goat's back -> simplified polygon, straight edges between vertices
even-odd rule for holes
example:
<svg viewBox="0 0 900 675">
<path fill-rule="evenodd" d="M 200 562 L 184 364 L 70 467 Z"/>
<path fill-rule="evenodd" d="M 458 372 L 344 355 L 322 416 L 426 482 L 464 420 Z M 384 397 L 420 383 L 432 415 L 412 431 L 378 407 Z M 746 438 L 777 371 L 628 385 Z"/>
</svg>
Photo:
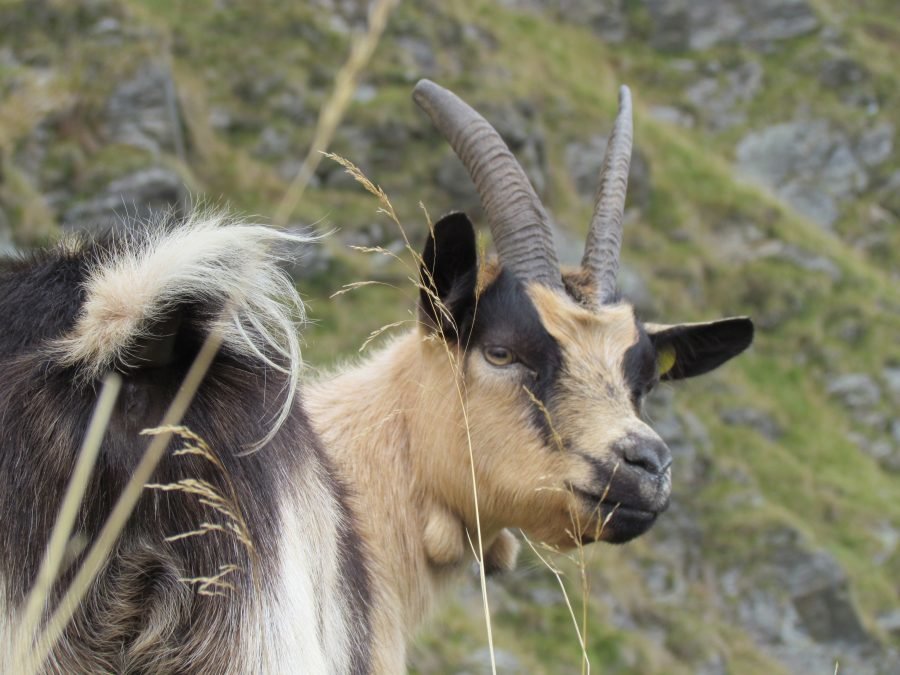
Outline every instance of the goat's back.
<svg viewBox="0 0 900 675">
<path fill-rule="evenodd" d="M 266 228 L 229 223 L 214 218 L 136 230 L 127 236 L 77 242 L 23 260 L 0 263 L 0 487 L 0 649 L 10 653 L 16 616 L 31 589 L 106 371 L 119 371 L 124 382 L 73 532 L 74 552 L 48 601 L 52 609 L 77 568 L 83 551 L 95 538 L 150 440 L 140 432 L 158 425 L 207 335 L 215 327 L 225 339 L 182 423 L 186 430 L 177 435 L 151 480 L 160 488 L 146 488 L 118 542 L 45 668 L 51 672 L 365 672 L 368 659 L 368 580 L 344 497 L 296 394 L 299 356 L 295 331 L 303 308 L 293 288 L 278 270 L 273 249 L 289 238 Z M 202 450 L 176 454 L 184 445 Z"/>
</svg>

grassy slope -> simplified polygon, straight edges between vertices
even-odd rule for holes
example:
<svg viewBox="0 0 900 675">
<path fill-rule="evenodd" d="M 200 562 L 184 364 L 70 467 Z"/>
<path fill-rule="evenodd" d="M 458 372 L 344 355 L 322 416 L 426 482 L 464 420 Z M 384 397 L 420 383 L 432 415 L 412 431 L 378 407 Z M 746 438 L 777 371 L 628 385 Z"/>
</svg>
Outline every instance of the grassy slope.
<svg viewBox="0 0 900 675">
<path fill-rule="evenodd" d="M 635 44 L 608 48 L 581 27 L 554 24 L 484 2 L 450 2 L 440 13 L 479 26 L 494 37 L 491 47 L 466 40 L 458 46 L 460 69 L 439 53 L 443 82 L 478 104 L 526 97 L 539 107 L 550 165 L 548 202 L 560 221 L 582 229 L 591 207 L 579 201 L 561 160 L 565 143 L 606 130 L 614 112 L 616 84 L 628 81 L 636 95 L 636 139 L 652 168 L 653 193 L 647 209 L 627 230 L 624 256 L 641 271 L 667 320 L 701 319 L 741 311 L 764 319 L 754 349 L 717 376 L 684 386 L 678 396 L 708 426 L 719 479 L 695 494 L 677 494 L 701 520 L 709 566 L 718 572 L 753 554 L 753 537 L 780 522 L 799 528 L 841 560 L 867 622 L 900 602 L 900 553 L 876 568 L 871 561 L 881 545 L 869 527 L 875 521 L 900 524 L 896 480 L 844 439 L 855 423 L 824 393 L 826 375 L 850 372 L 876 373 L 889 362 L 900 362 L 900 294 L 888 275 L 900 244 L 896 230 L 886 246 L 868 256 L 845 245 L 838 236 L 852 234 L 870 199 L 848 209 L 834 235 L 800 219 L 759 189 L 735 182 L 729 164 L 739 132 L 708 133 L 675 128 L 653 120 L 645 111 L 651 105 L 677 102 L 686 83 L 670 59 Z M 93 101 L 103 100 L 109 78 L 87 77 L 92 67 L 126 69 L 162 43 L 174 44 L 174 64 L 192 141 L 187 171 L 199 190 L 216 200 L 225 194 L 237 209 L 270 216 L 285 186 L 273 166 L 250 155 L 261 125 L 271 124 L 288 134 L 299 155 L 311 135 L 311 125 L 293 125 L 265 94 L 252 104 L 241 98 L 236 82 L 250 84 L 263 75 L 310 90 L 306 106 L 318 109 L 329 77 L 344 59 L 348 39 L 339 36 L 313 45 L 304 36 L 322 17 L 303 4 L 268 3 L 245 10 L 215 10 L 211 1 L 145 0 L 126 5 L 158 34 L 126 51 L 113 67 L 104 56 L 55 39 L 51 30 L 26 38 L 40 42 L 52 60 L 72 62 L 63 89 L 88 101 L 76 119 L 89 129 Z M 772 665 L 755 651 L 748 636 L 722 619 L 721 600 L 700 581 L 688 581 L 687 598 L 676 605 L 653 598 L 636 570 L 659 561 L 650 546 L 640 541 L 627 549 L 592 549 L 591 588 L 604 590 L 588 605 L 590 661 L 605 672 L 688 672 L 715 653 L 727 654 L 734 672 L 772 672 Z M 307 359 L 324 365 L 353 352 L 371 330 L 407 317 L 414 295 L 403 267 L 376 264 L 331 242 L 337 261 L 330 276 L 304 283 L 316 324 L 307 333 Z M 529 600 L 534 588 L 556 588 L 553 577 L 532 559 L 526 572 L 491 589 L 497 645 L 514 654 L 528 672 L 578 672 L 579 653 L 567 609 L 559 602 L 546 607 Z M 746 109 L 751 127 L 788 120 L 803 101 L 815 101 L 818 111 L 843 128 L 856 129 L 862 122 L 833 95 L 810 86 L 810 70 L 795 65 L 818 58 L 814 39 L 801 39 L 768 56 L 748 55 L 735 48 L 720 48 L 698 59 L 759 58 L 765 69 L 766 88 Z M 393 156 L 376 160 L 372 177 L 386 188 L 411 230 L 422 232 L 419 199 L 435 214 L 453 205 L 426 181 L 444 148 L 432 134 L 408 140 Z M 887 109 L 897 109 L 897 19 L 882 19 L 889 2 L 872 0 L 843 22 L 850 52 L 868 65 Z M 369 80 L 377 88 L 374 101 L 354 104 L 348 120 L 364 130 L 394 120 L 418 130 L 426 128 L 409 103 L 410 79 L 391 38 L 378 49 Z M 422 671 L 443 672 L 485 641 L 478 599 L 464 596 L 452 602 L 424 637 L 415 662 Z M 751 221 L 766 234 L 831 258 L 843 272 L 839 282 L 773 258 L 739 263 L 721 259 L 719 233 L 735 221 Z M 376 202 L 355 188 L 334 187 L 309 191 L 297 219 L 348 227 L 375 220 Z M 60 163 L 86 194 L 122 169 L 147 160 L 122 147 L 87 152 L 76 133 L 69 154 L 59 149 Z M 721 424 L 720 410 L 748 405 L 772 414 L 787 434 L 775 444 L 748 429 Z M 436 11 L 406 2 L 394 17 L 395 25 L 413 25 L 449 51 Z M 612 629 L 609 587 L 618 604 L 662 632 Z M 224 105 L 250 123 L 225 135 L 208 128 L 208 109 Z M 329 300 L 342 283 L 375 277 L 396 287 L 369 287 Z M 574 564 L 560 560 L 579 615 L 581 593 Z M 853 343 L 841 339 L 836 328 L 853 323 L 861 327 Z M 817 8 L 829 19 L 840 11 L 838 0 L 821 0 Z M 733 497 L 749 491 L 763 495 L 763 502 L 751 506 Z M 339 140 L 335 149 L 353 159 L 353 144 Z"/>
</svg>

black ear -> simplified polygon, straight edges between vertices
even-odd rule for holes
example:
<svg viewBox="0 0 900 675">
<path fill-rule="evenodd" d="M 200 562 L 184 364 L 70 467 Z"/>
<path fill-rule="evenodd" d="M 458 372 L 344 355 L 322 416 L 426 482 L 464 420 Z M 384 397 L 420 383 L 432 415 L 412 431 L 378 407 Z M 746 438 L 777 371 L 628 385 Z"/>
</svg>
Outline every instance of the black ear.
<svg viewBox="0 0 900 675">
<path fill-rule="evenodd" d="M 704 323 L 668 325 L 646 324 L 645 328 L 656 350 L 661 380 L 676 380 L 704 374 L 716 368 L 743 351 L 752 343 L 754 332 L 753 322 L 747 317 L 735 317 Z"/>
<path fill-rule="evenodd" d="M 462 213 L 449 213 L 436 223 L 427 241 L 422 255 L 421 282 L 419 313 L 423 323 L 433 330 L 440 330 L 447 339 L 457 340 L 466 333 L 474 309 L 477 278 L 477 253 L 474 227 L 466 215 Z"/>
</svg>

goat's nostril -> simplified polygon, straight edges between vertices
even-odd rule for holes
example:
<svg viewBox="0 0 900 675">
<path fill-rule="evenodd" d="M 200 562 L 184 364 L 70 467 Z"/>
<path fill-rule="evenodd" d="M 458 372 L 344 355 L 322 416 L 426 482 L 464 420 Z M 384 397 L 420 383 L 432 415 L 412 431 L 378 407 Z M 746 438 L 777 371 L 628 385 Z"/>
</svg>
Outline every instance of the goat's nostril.
<svg viewBox="0 0 900 675">
<path fill-rule="evenodd" d="M 626 463 L 640 468 L 654 475 L 661 475 L 672 465 L 671 453 L 663 441 L 647 440 L 642 439 L 627 445 L 623 450 L 622 457 Z"/>
</svg>

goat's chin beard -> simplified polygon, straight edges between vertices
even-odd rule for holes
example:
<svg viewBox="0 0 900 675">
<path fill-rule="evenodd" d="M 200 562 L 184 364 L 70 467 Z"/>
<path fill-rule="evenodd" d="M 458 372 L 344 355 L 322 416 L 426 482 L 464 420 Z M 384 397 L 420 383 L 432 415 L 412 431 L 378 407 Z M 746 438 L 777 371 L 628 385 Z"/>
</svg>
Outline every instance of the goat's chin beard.
<svg viewBox="0 0 900 675">
<path fill-rule="evenodd" d="M 593 543 L 598 541 L 613 544 L 622 544 L 634 539 L 651 529 L 659 514 L 656 512 L 613 505 L 602 505 L 599 510 L 599 514 L 594 517 L 589 526 L 582 529 L 579 544 L 583 545 Z"/>
<path fill-rule="evenodd" d="M 603 542 L 611 544 L 621 544 L 632 540 L 648 531 L 657 520 L 659 513 L 610 504 L 600 506 L 588 511 L 582 511 L 577 515 L 571 510 L 568 526 L 548 537 L 544 538 L 545 543 L 550 544 L 563 551 L 597 542 Z"/>
<path fill-rule="evenodd" d="M 622 544 L 637 538 L 652 528 L 661 512 L 640 509 L 614 504 L 594 504 L 587 508 L 585 502 L 580 498 L 576 498 L 564 507 L 559 519 L 544 520 L 538 528 L 523 528 L 529 538 L 543 543 L 560 551 L 568 551 L 578 547 L 598 542 L 613 544 Z"/>
</svg>

